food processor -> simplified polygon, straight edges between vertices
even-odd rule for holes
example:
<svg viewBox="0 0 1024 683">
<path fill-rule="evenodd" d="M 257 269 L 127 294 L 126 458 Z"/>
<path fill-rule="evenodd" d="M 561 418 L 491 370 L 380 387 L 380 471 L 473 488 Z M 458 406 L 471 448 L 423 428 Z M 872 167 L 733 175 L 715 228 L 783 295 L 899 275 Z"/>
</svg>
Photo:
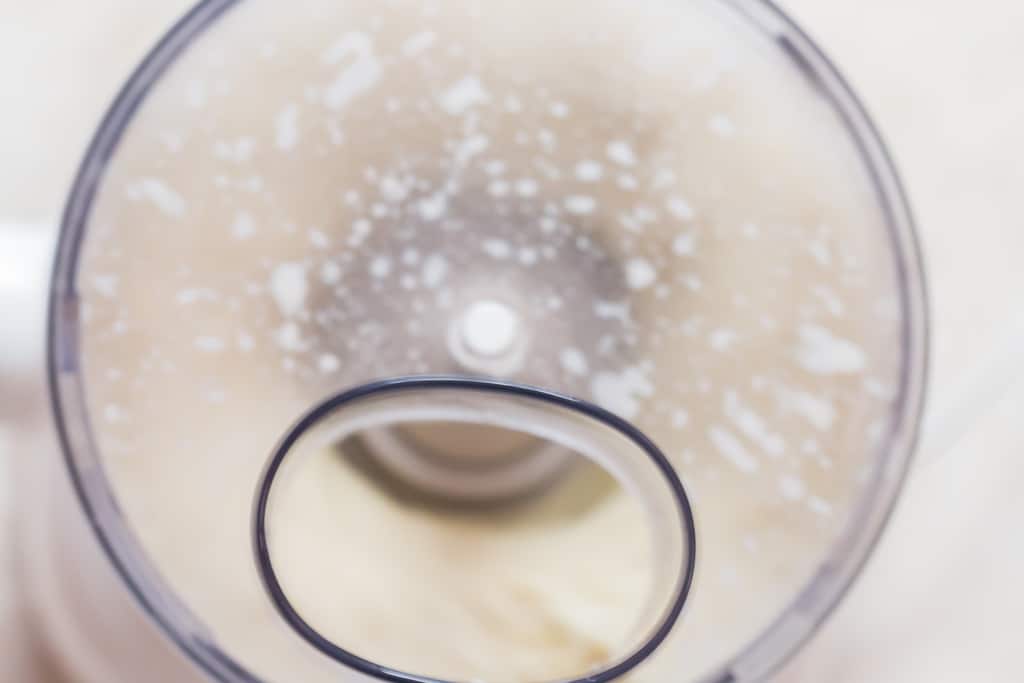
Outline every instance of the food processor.
<svg viewBox="0 0 1024 683">
<path fill-rule="evenodd" d="M 747 683 L 768 678 L 825 620 L 871 553 L 907 472 L 922 405 L 927 342 L 923 278 L 909 207 L 883 143 L 847 85 L 805 35 L 774 6 L 762 0 L 623 0 L 499 3 L 464 0 L 205 0 L 174 26 L 129 79 L 86 153 L 64 214 L 51 287 L 47 352 L 53 413 L 75 502 L 56 463 L 40 463 L 36 477 L 51 492 L 25 521 L 26 584 L 40 627 L 76 681 L 508 681 Z"/>
</svg>

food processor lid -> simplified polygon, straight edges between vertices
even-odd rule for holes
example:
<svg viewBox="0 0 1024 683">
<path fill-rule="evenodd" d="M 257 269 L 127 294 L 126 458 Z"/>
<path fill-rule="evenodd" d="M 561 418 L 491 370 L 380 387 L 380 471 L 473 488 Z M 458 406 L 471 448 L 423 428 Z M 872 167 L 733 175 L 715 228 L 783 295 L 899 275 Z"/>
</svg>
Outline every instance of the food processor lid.
<svg viewBox="0 0 1024 683">
<path fill-rule="evenodd" d="M 643 501 L 654 546 L 654 569 L 641 616 L 632 630 L 635 643 L 621 649 L 625 654 L 585 671 L 585 683 L 601 683 L 620 679 L 645 662 L 673 631 L 686 604 L 696 572 L 696 533 L 692 505 L 677 472 L 663 452 L 627 421 L 599 407 L 574 398 L 508 382 L 467 377 L 418 377 L 378 381 L 343 392 L 316 405 L 289 430 L 272 454 L 258 485 L 253 520 L 257 563 L 264 585 L 279 614 L 308 644 L 331 659 L 357 671 L 398 683 L 424 680 L 421 676 L 403 672 L 369 659 L 333 640 L 304 615 L 289 596 L 289 590 L 278 569 L 272 539 L 275 498 L 280 498 L 279 489 L 294 484 L 296 470 L 302 470 L 304 460 L 349 437 L 394 424 L 398 415 L 403 425 L 441 423 L 450 431 L 466 424 L 532 433 L 567 451 L 581 454 L 604 467 Z M 289 536 L 297 516 L 279 515 L 277 534 Z"/>
<path fill-rule="evenodd" d="M 926 353 L 922 275 L 908 208 L 885 149 L 848 88 L 806 37 L 767 2 L 741 1 L 511 3 L 301 0 L 284 7 L 270 0 L 209 0 L 198 5 L 155 49 L 121 92 L 88 152 L 65 213 L 53 284 L 49 351 L 54 406 L 69 467 L 101 542 L 147 610 L 196 662 L 220 681 L 281 680 L 282 649 L 308 663 L 309 680 L 354 673 L 300 642 L 273 611 L 248 545 L 251 507 L 267 457 L 299 417 L 328 398 L 383 379 L 427 375 L 485 377 L 571 396 L 614 413 L 656 444 L 686 486 L 696 509 L 702 568 L 690 596 L 689 612 L 636 675 L 756 680 L 790 653 L 834 605 L 870 551 L 903 480 L 920 411 Z M 242 616 L 221 609 L 230 600 L 255 606 Z M 190 545 L 217 557 L 188 556 Z"/>
</svg>

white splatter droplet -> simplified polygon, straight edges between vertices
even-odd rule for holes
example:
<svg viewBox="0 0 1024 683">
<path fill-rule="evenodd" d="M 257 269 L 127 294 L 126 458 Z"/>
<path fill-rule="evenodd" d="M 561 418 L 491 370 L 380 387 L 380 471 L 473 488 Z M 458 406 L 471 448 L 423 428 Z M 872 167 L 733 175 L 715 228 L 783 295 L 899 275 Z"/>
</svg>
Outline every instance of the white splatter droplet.
<svg viewBox="0 0 1024 683">
<path fill-rule="evenodd" d="M 789 475 L 784 475 L 779 478 L 779 490 L 785 500 L 797 502 L 804 499 L 807 494 L 806 484 L 802 479 Z"/>
<path fill-rule="evenodd" d="M 636 417 L 641 406 L 641 399 L 652 396 L 655 388 L 641 368 L 628 368 L 621 373 L 601 372 L 596 374 L 591 383 L 591 392 L 598 404 L 626 419 L 632 419 Z"/>
<path fill-rule="evenodd" d="M 299 138 L 298 118 L 299 114 L 299 110 L 298 106 L 292 103 L 287 105 L 278 114 L 275 120 L 275 143 L 278 149 L 285 150 L 291 150 L 298 144 Z"/>
<path fill-rule="evenodd" d="M 614 141 L 609 143 L 606 149 L 607 156 L 613 161 L 624 166 L 632 166 L 636 164 L 637 160 L 635 153 L 631 145 L 625 141 Z"/>
<path fill-rule="evenodd" d="M 116 295 L 119 281 L 119 276 L 110 274 L 108 275 L 97 275 L 93 277 L 92 281 L 94 289 L 100 294 L 107 298 L 112 298 Z"/>
<path fill-rule="evenodd" d="M 327 126 L 328 138 L 332 145 L 339 146 L 343 144 L 346 138 L 345 134 L 338 120 L 334 119 L 328 119 Z"/>
<path fill-rule="evenodd" d="M 639 187 L 639 183 L 633 175 L 627 174 L 620 174 L 617 179 L 617 183 L 620 188 L 627 191 L 636 191 Z"/>
<path fill-rule="evenodd" d="M 648 260 L 641 258 L 633 258 L 626 262 L 625 267 L 626 283 L 631 289 L 640 290 L 650 287 L 657 279 L 658 274 L 656 269 Z"/>
<path fill-rule="evenodd" d="M 455 160 L 458 165 L 463 166 L 468 163 L 471 159 L 487 150 L 490 145 L 490 141 L 488 137 L 481 134 L 471 136 L 460 142 L 454 153 Z"/>
<path fill-rule="evenodd" d="M 408 189 L 405 183 L 395 176 L 387 175 L 380 180 L 379 186 L 381 195 L 386 201 L 394 203 L 403 201 L 408 196 Z"/>
<path fill-rule="evenodd" d="M 785 453 L 786 444 L 782 437 L 772 433 L 769 429 L 767 421 L 742 401 L 735 391 L 726 391 L 724 398 L 723 411 L 742 433 L 748 439 L 755 444 L 764 452 L 773 457 L 779 457 Z"/>
<path fill-rule="evenodd" d="M 507 165 L 504 161 L 495 159 L 488 162 L 484 165 L 484 169 L 487 174 L 493 176 L 500 176 L 504 174 L 507 169 Z"/>
<path fill-rule="evenodd" d="M 256 142 L 253 138 L 243 137 L 232 142 L 226 141 L 218 141 L 215 145 L 214 152 L 218 158 L 238 163 L 242 163 L 248 161 L 252 156 L 256 147 Z"/>
<path fill-rule="evenodd" d="M 340 281 L 342 274 L 341 267 L 336 263 L 332 261 L 328 261 L 321 266 L 320 273 L 321 281 L 327 284 L 334 284 Z"/>
<path fill-rule="evenodd" d="M 602 179 L 604 172 L 603 166 L 598 162 L 590 160 L 585 160 L 577 164 L 575 168 L 575 174 L 578 180 L 585 182 L 597 182 Z"/>
<path fill-rule="evenodd" d="M 805 324 L 799 330 L 800 345 L 796 353 L 798 363 L 809 372 L 822 375 L 851 374 L 863 371 L 866 367 L 867 361 L 864 351 L 857 345 L 850 341 L 837 337 L 830 331 L 817 325 Z"/>
<path fill-rule="evenodd" d="M 404 264 L 408 266 L 413 266 L 419 263 L 420 259 L 420 253 L 415 247 L 409 247 L 404 249 L 401 255 L 401 259 Z"/>
<path fill-rule="evenodd" d="M 349 64 L 324 91 L 324 101 L 329 108 L 337 110 L 343 108 L 356 97 L 369 89 L 379 81 L 382 69 L 373 52 L 372 40 L 363 33 L 351 33 L 344 36 L 325 53 L 324 62 L 329 65 Z"/>
<path fill-rule="evenodd" d="M 736 467 L 739 471 L 749 474 L 757 472 L 760 466 L 758 461 L 747 450 L 741 441 L 728 431 L 716 426 L 711 426 L 708 431 L 708 436 L 720 455 Z"/>
<path fill-rule="evenodd" d="M 237 345 L 240 351 L 246 352 L 251 351 L 255 346 L 255 342 L 252 336 L 244 332 L 239 332 L 236 339 Z"/>
<path fill-rule="evenodd" d="M 147 200 L 157 207 L 160 211 L 169 216 L 176 218 L 182 217 L 186 211 L 186 203 L 181 195 L 165 182 L 155 178 L 144 178 L 129 190 L 130 195 Z"/>
<path fill-rule="evenodd" d="M 537 181 L 532 179 L 522 179 L 517 181 L 515 186 L 516 192 L 520 197 L 526 198 L 535 196 L 539 191 L 539 185 Z"/>
<path fill-rule="evenodd" d="M 201 351 L 208 353 L 213 353 L 222 352 L 225 348 L 225 342 L 220 337 L 206 336 L 200 336 L 195 338 L 194 342 L 194 346 Z"/>
<path fill-rule="evenodd" d="M 491 239 L 483 242 L 482 247 L 483 251 L 494 259 L 502 260 L 510 257 L 512 251 L 510 245 L 503 240 Z"/>
<path fill-rule="evenodd" d="M 405 56 L 409 57 L 413 57 L 423 52 L 433 46 L 436 41 L 436 35 L 433 31 L 427 30 L 415 34 L 406 40 L 402 46 L 402 51 Z"/>
<path fill-rule="evenodd" d="M 386 256 L 378 256 L 371 261 L 369 270 L 372 276 L 379 279 L 386 278 L 392 271 L 391 259 Z"/>
<path fill-rule="evenodd" d="M 657 222 L 659 218 L 659 215 L 657 211 L 649 206 L 643 205 L 639 205 L 634 207 L 632 215 L 637 222 L 643 225 Z"/>
<path fill-rule="evenodd" d="M 842 300 L 836 292 L 823 284 L 812 288 L 811 290 L 814 294 L 823 304 L 828 311 L 835 317 L 841 317 L 844 315 L 845 307 Z"/>
<path fill-rule="evenodd" d="M 471 75 L 463 78 L 449 87 L 440 95 L 439 104 L 446 112 L 452 115 L 462 115 L 471 108 L 479 104 L 486 103 L 489 99 L 489 95 L 477 77 Z"/>
<path fill-rule="evenodd" d="M 696 214 L 690 204 L 683 199 L 675 196 L 667 201 L 666 206 L 671 214 L 680 220 L 685 221 L 689 221 L 694 219 Z"/>
<path fill-rule="evenodd" d="M 202 80 L 192 79 L 186 85 L 186 95 L 185 99 L 187 108 L 199 110 L 204 107 L 207 101 L 207 89 L 205 84 Z"/>
<path fill-rule="evenodd" d="M 727 352 L 734 344 L 739 336 L 735 331 L 727 329 L 718 329 L 711 333 L 709 337 L 709 342 L 713 350 L 720 352 Z"/>
<path fill-rule="evenodd" d="M 340 368 L 341 364 L 339 359 L 336 355 L 328 353 L 320 355 L 317 362 L 320 372 L 324 374 L 330 374 L 335 372 Z"/>
<path fill-rule="evenodd" d="M 215 290 L 202 288 L 186 288 L 179 291 L 176 297 L 177 302 L 182 305 L 190 305 L 201 301 L 214 302 L 218 300 L 219 296 Z"/>
<path fill-rule="evenodd" d="M 677 181 L 677 177 L 675 171 L 669 168 L 660 168 L 656 173 L 653 182 L 654 189 L 662 189 L 673 186 Z"/>
<path fill-rule="evenodd" d="M 104 418 L 107 422 L 112 423 L 121 422 L 125 416 L 123 409 L 118 404 L 111 403 L 104 406 Z"/>
<path fill-rule="evenodd" d="M 608 319 L 617 320 L 624 325 L 631 325 L 631 319 L 630 304 L 627 302 L 619 302 L 598 300 L 594 302 L 594 314 L 601 319 Z"/>
<path fill-rule="evenodd" d="M 326 249 L 330 244 L 330 238 L 322 231 L 314 228 L 309 230 L 309 236 L 310 244 L 319 249 Z"/>
<path fill-rule="evenodd" d="M 421 218 L 427 222 L 433 222 L 438 220 L 445 214 L 447 207 L 447 196 L 442 192 L 438 192 L 432 196 L 421 200 L 418 205 L 418 210 Z"/>
<path fill-rule="evenodd" d="M 499 179 L 491 182 L 488 187 L 488 191 L 491 196 L 498 198 L 505 197 L 510 193 L 511 187 L 510 182 Z"/>
<path fill-rule="evenodd" d="M 231 227 L 231 232 L 235 239 L 240 240 L 245 240 L 252 236 L 255 232 L 255 223 L 253 217 L 247 212 L 241 211 L 236 214 Z"/>
<path fill-rule="evenodd" d="M 567 210 L 571 213 L 577 215 L 588 215 L 594 212 L 598 203 L 593 197 L 584 195 L 575 195 L 567 198 L 564 203 Z"/>
<path fill-rule="evenodd" d="M 819 264 L 826 267 L 831 265 L 832 259 L 831 249 L 828 244 L 823 241 L 812 241 L 806 245 L 806 249 Z"/>
<path fill-rule="evenodd" d="M 537 250 L 531 247 L 524 247 L 519 250 L 518 258 L 520 263 L 526 266 L 531 266 L 537 263 L 539 256 Z"/>
<path fill-rule="evenodd" d="M 824 432 L 830 430 L 835 421 L 836 417 L 836 407 L 827 399 L 818 397 L 807 393 L 796 391 L 781 391 L 780 396 L 780 401 L 785 406 L 805 419 L 818 430 Z"/>
<path fill-rule="evenodd" d="M 585 355 L 579 349 L 573 348 L 564 348 L 560 354 L 560 359 L 562 367 L 568 372 L 575 375 L 585 375 L 588 371 L 589 366 Z"/>
<path fill-rule="evenodd" d="M 373 231 L 373 224 L 367 219 L 359 219 L 354 221 L 351 227 L 351 232 L 348 241 L 349 246 L 357 247 L 362 244 L 365 240 Z"/>
<path fill-rule="evenodd" d="M 549 129 L 544 128 L 537 133 L 537 138 L 543 148 L 548 151 L 552 151 L 556 145 L 557 137 L 555 133 Z"/>
<path fill-rule="evenodd" d="M 823 517 L 831 517 L 833 514 L 833 506 L 826 501 L 816 496 L 812 496 L 807 499 L 807 507 L 814 513 Z"/>
<path fill-rule="evenodd" d="M 306 346 L 303 340 L 299 326 L 293 322 L 287 322 L 278 329 L 276 335 L 276 341 L 281 348 L 287 351 L 301 352 L 305 350 Z"/>
<path fill-rule="evenodd" d="M 569 116 L 570 110 L 568 104 L 561 102 L 556 102 L 551 105 L 550 110 L 552 115 L 557 118 L 565 118 Z"/>
<path fill-rule="evenodd" d="M 509 306 L 499 301 L 481 300 L 473 303 L 463 314 L 460 324 L 461 338 L 470 352 L 479 356 L 494 357 L 507 353 L 514 345 L 520 334 L 521 326 L 520 316 Z"/>
<path fill-rule="evenodd" d="M 433 254 L 425 260 L 422 268 L 421 279 L 425 286 L 432 289 L 438 287 L 444 280 L 447 275 L 449 267 L 446 259 L 441 254 Z"/>
<path fill-rule="evenodd" d="M 712 117 L 708 123 L 709 129 L 717 136 L 725 138 L 730 138 L 736 135 L 736 127 L 732 120 L 727 116 L 719 114 Z"/>
<path fill-rule="evenodd" d="M 696 252 L 697 238 L 695 233 L 690 232 L 688 233 L 682 233 L 677 236 L 673 242 L 672 248 L 675 254 L 681 256 L 691 256 Z"/>
<path fill-rule="evenodd" d="M 282 314 L 286 316 L 295 315 L 304 308 L 308 289 L 306 267 L 298 263 L 282 263 L 273 270 L 270 281 L 270 292 Z"/>
</svg>

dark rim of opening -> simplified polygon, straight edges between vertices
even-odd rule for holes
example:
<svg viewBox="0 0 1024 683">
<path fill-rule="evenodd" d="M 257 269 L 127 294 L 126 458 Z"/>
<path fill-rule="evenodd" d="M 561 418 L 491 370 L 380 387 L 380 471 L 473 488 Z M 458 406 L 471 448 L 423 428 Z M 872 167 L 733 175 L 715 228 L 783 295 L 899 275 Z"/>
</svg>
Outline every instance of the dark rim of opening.
<svg viewBox="0 0 1024 683">
<path fill-rule="evenodd" d="M 691 502 L 675 469 L 664 454 L 646 435 L 630 422 L 592 403 L 531 386 L 491 380 L 462 377 L 417 376 L 381 380 L 358 386 L 335 395 L 315 406 L 294 424 L 275 448 L 258 483 L 253 512 L 253 541 L 258 569 L 263 583 L 279 614 L 298 635 L 310 645 L 337 662 L 379 679 L 399 683 L 451 683 L 440 679 L 402 672 L 363 658 L 339 646 L 321 634 L 302 617 L 288 598 L 274 568 L 267 536 L 267 517 L 271 492 L 280 469 L 302 436 L 339 410 L 365 399 L 410 391 L 450 389 L 515 396 L 573 411 L 620 433 L 648 456 L 669 487 L 677 506 L 684 535 L 683 544 L 686 552 L 675 596 L 652 632 L 634 652 L 617 663 L 596 673 L 573 679 L 568 683 L 603 683 L 617 679 L 633 669 L 655 652 L 673 630 L 688 599 L 695 575 L 697 549 L 695 524 Z"/>
</svg>

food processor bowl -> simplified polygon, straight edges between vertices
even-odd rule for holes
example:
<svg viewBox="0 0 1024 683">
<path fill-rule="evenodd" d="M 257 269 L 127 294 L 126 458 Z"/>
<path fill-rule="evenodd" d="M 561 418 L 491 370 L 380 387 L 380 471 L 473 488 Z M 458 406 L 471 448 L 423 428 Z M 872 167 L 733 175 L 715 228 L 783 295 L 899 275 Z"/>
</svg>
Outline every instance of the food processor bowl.
<svg viewBox="0 0 1024 683">
<path fill-rule="evenodd" d="M 621 0 L 505 3 L 421 0 L 205 0 L 172 29 L 128 81 L 89 148 L 64 215 L 51 293 L 49 359 L 53 405 L 65 459 L 88 522 L 126 590 L 202 675 L 219 681 L 668 680 L 739 683 L 762 680 L 790 656 L 828 615 L 866 560 L 896 500 L 910 460 L 923 398 L 927 335 L 923 277 L 908 204 L 882 142 L 847 85 L 805 35 L 774 6 L 759 0 Z M 278 519 L 257 501 L 282 447 L 303 419 L 371 386 L 460 381 L 452 413 L 441 398 L 420 396 L 399 419 L 362 423 L 359 446 L 373 477 L 324 441 L 291 491 L 295 511 Z M 504 540 L 473 516 L 528 509 L 592 473 L 595 462 L 616 480 L 548 528 L 533 517 Z M 602 415 L 576 441 L 560 437 L 575 421 L 545 431 L 554 403 L 509 423 L 501 387 L 567 401 L 572 414 Z M 429 512 L 473 543 L 414 520 L 428 504 L 367 493 L 384 477 L 460 509 L 460 519 Z M 658 618 L 637 632 L 620 615 L 659 595 Z M 648 537 L 629 524 L 657 508 L 670 531 Z M 265 552 L 283 537 L 285 604 Z M 609 423 L 626 442 L 591 448 Z M 637 486 L 622 467 L 632 453 L 645 468 Z M 317 617 L 305 634 L 287 606 Z"/>
</svg>

